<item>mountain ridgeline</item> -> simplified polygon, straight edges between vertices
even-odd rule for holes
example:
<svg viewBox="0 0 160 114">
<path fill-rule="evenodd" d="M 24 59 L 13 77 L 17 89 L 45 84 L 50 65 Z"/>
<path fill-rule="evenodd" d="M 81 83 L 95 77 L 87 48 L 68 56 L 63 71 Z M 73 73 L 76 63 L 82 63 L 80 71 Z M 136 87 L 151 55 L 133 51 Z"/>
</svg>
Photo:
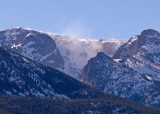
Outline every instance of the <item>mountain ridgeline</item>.
<svg viewBox="0 0 160 114">
<path fill-rule="evenodd" d="M 145 104 L 149 106 L 155 106 L 160 107 L 160 88 L 159 90 L 160 82 L 160 68 L 159 64 L 160 58 L 160 33 L 154 30 L 149 29 L 142 32 L 141 35 L 133 36 L 128 42 L 121 46 L 120 47 L 115 53 L 112 58 L 109 57 L 103 53 L 98 53 L 96 57 L 92 58 L 84 68 L 82 73 L 80 77 L 80 80 L 96 88 L 105 92 L 113 94 L 118 95 L 136 102 Z"/>
<path fill-rule="evenodd" d="M 97 53 L 101 51 L 110 56 L 113 56 L 114 52 L 118 49 L 118 47 L 126 42 L 126 41 L 115 40 L 109 41 L 111 40 L 90 40 L 78 39 L 67 36 L 59 35 L 50 33 L 46 33 L 41 31 L 30 29 L 26 29 L 19 27 L 14 27 L 16 28 L 11 28 L 1 31 L 0 32 L 0 45 L 4 47 L 12 50 L 39 63 L 46 65 L 61 71 L 75 78 L 78 78 L 83 68 L 87 63 L 90 58 L 96 56 Z"/>
<path fill-rule="evenodd" d="M 76 113 L 91 113 L 89 112 L 95 113 L 99 112 L 100 113 L 130 113 L 132 112 L 137 113 L 148 112 L 146 113 L 153 112 L 160 112 L 160 110 L 156 109 L 149 108 L 143 105 L 136 104 L 124 99 L 117 96 L 112 95 L 104 93 L 96 89 L 82 83 L 65 74 L 54 69 L 43 65 L 36 62 L 14 52 L 6 48 L 0 47 L 0 61 L 1 59 L 0 65 L 1 69 L 0 70 L 0 112 L 3 113 L 42 113 L 40 112 L 47 113 L 66 113 L 66 114 L 71 112 Z"/>
<path fill-rule="evenodd" d="M 6 29 L 0 32 L 0 92 L 2 99 L 0 97 L 0 112 L 9 113 L 40 113 L 38 112 L 51 113 L 55 112 L 58 113 L 120 113 L 159 113 L 159 109 L 150 108 L 146 106 L 160 107 L 160 32 L 151 29 L 145 30 L 139 35 L 132 36 L 129 41 L 111 40 L 100 40 L 76 39 L 71 37 L 49 33 L 45 33 L 41 31 L 30 29 L 26 29 L 19 27 Z M 25 110 L 23 110 L 22 106 L 25 106 Z M 3 98 L 8 99 L 4 102 Z M 27 102 L 22 104 L 21 101 Z M 35 105 L 31 105 L 32 102 Z M 42 108 L 38 108 L 39 105 Z M 47 104 L 47 106 L 42 106 Z"/>
<path fill-rule="evenodd" d="M 0 70 L 0 93 L 3 94 L 14 96 L 24 96 L 45 97 L 63 97 L 68 99 L 83 98 L 94 98 L 107 96 L 107 95 L 89 86 L 82 83 L 67 75 L 52 68 L 45 66 L 27 58 L 16 53 L 8 49 L 1 47 L 0 48 L 0 61 L 1 59 L 0 65 L 1 69 Z"/>
</svg>

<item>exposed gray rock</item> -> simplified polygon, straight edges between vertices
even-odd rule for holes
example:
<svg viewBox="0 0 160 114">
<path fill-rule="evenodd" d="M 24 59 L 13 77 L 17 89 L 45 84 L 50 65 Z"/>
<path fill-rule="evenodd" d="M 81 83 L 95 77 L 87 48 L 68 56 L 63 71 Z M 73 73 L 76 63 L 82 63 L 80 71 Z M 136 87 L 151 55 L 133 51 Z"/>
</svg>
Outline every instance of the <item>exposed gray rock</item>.
<svg viewBox="0 0 160 114">
<path fill-rule="evenodd" d="M 33 60 L 43 64 L 57 69 L 59 68 L 63 68 L 64 64 L 64 61 L 61 55 L 58 50 L 54 41 L 51 37 L 46 34 L 43 33 L 38 31 L 25 29 L 18 27 L 16 28 L 12 28 L 2 31 L 0 31 L 0 45 L 7 48 L 12 50 L 20 54 Z"/>
</svg>

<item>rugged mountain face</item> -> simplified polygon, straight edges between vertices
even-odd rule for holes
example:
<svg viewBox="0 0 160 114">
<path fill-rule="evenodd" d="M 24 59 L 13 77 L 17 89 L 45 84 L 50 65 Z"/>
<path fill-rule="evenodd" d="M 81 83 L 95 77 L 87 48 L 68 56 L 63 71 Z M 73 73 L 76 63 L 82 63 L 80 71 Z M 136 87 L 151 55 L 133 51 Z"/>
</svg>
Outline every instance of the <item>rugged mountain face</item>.
<svg viewBox="0 0 160 114">
<path fill-rule="evenodd" d="M 0 31 L 0 45 L 9 49 L 11 49 L 16 52 L 38 62 L 39 62 L 48 66 L 50 66 L 54 68 L 62 68 L 64 64 L 64 61 L 58 50 L 54 41 L 47 35 L 41 32 L 36 31 L 27 29 L 23 29 L 23 28 L 18 27 L 16 28 L 12 28 L 2 31 Z"/>
<path fill-rule="evenodd" d="M 127 66 L 131 67 L 136 70 L 142 73 L 145 73 L 149 75 L 159 76 L 160 75 L 159 71 L 160 73 L 160 33 L 157 31 L 150 29 L 148 30 L 144 30 L 141 34 L 141 35 L 134 36 L 126 43 L 119 48 L 115 53 L 113 57 L 115 59 L 121 59 L 128 58 L 124 60 L 123 61 Z"/>
<path fill-rule="evenodd" d="M 125 56 L 136 56 L 144 59 L 148 61 L 152 61 L 154 63 L 159 64 L 159 58 L 158 60 L 159 56 L 158 55 L 160 51 L 159 47 L 160 41 L 160 33 L 157 31 L 150 29 L 146 30 L 144 30 L 141 34 L 141 35 L 134 36 L 125 44 L 118 49 L 114 55 L 113 58 L 121 58 Z"/>
<path fill-rule="evenodd" d="M 83 112 L 87 113 L 92 112 L 99 112 L 106 113 L 104 112 L 117 113 L 132 113 L 130 112 L 139 113 L 145 111 L 149 112 L 160 111 L 155 109 L 145 107 L 145 106 L 134 103 L 124 99 L 117 96 L 106 94 L 97 90 L 78 81 L 60 72 L 49 67 L 47 67 L 41 64 L 36 63 L 36 62 L 24 57 L 5 48 L 0 47 L 0 92 L 1 96 L 0 97 L 0 112 L 13 113 L 24 113 L 24 111 L 29 113 L 42 112 L 50 113 L 54 111 L 61 113 L 78 112 Z M 57 98 L 62 97 L 62 100 Z M 26 96 L 24 97 L 17 97 L 19 96 Z M 27 97 L 31 95 L 33 97 Z M 1 94 L 5 94 L 5 96 Z M 43 99 L 40 98 L 43 97 Z M 24 109 L 25 106 L 25 110 Z"/>
<path fill-rule="evenodd" d="M 76 80 L 60 72 L 49 67 L 44 66 L 33 61 L 20 55 L 13 52 L 7 49 L 0 47 L 0 61 L 1 59 L 0 66 L 0 93 L 3 94 L 11 95 L 28 96 L 39 96 L 37 97 L 53 96 L 69 98 L 86 98 L 90 97 L 105 96 L 100 92 L 84 84 L 83 84 Z"/>
<path fill-rule="evenodd" d="M 104 53 L 100 52 L 102 53 L 98 53 L 96 57 L 91 59 L 88 63 L 84 68 L 82 73 L 80 77 L 80 80 L 96 88 L 105 92 L 121 96 L 125 98 L 127 98 L 133 101 L 134 101 L 148 105 L 152 105 L 152 106 L 160 104 L 160 98 L 159 93 L 160 95 L 159 85 L 160 87 L 159 82 L 155 81 L 157 80 L 152 80 L 153 77 L 140 73 L 126 66 L 125 65 L 115 61 L 111 58 L 107 56 Z"/>
<path fill-rule="evenodd" d="M 121 46 L 120 47 L 115 53 L 113 57 L 113 59 L 108 57 L 104 53 L 100 53 L 94 58 L 92 58 L 84 68 L 81 77 L 80 75 L 80 80 L 106 92 L 122 96 L 131 100 L 149 105 L 155 106 L 156 105 L 160 106 L 159 86 L 160 82 L 160 67 L 159 63 L 160 55 L 160 33 L 154 30 L 149 29 L 142 32 L 141 35 L 133 36 L 128 42 Z"/>
<path fill-rule="evenodd" d="M 60 52 L 64 59 L 65 63 L 65 70 L 63 70 L 63 71 L 72 76 L 73 74 L 75 78 L 76 77 L 79 76 L 76 74 L 80 74 L 83 68 L 87 63 L 89 59 L 96 56 L 98 52 L 103 52 L 107 55 L 111 57 L 112 57 L 114 53 L 118 48 L 119 47 L 127 41 L 121 40 L 97 40 L 81 39 L 77 39 L 72 37 L 60 35 L 53 34 L 49 34 L 54 40 L 55 41 Z"/>
<path fill-rule="evenodd" d="M 59 35 L 48 33 L 46 33 L 39 31 L 31 29 L 26 29 L 18 27 L 14 28 L 10 28 L 3 31 L 0 31 L 0 45 L 7 48 L 12 50 L 20 54 L 33 60 L 43 64 L 59 70 L 75 78 L 77 78 L 80 74 L 83 68 L 87 63 L 88 60 L 92 57 L 96 56 L 97 53 L 101 51 L 105 52 L 107 55 L 112 56 L 113 54 L 120 45 L 124 44 L 125 41 L 120 41 L 116 40 L 112 41 L 100 40 L 87 40 L 77 39 L 67 36 Z"/>
<path fill-rule="evenodd" d="M 131 57 L 127 56 L 129 57 L 126 57 L 122 59 L 114 59 L 115 61 L 119 61 L 118 62 L 127 66 L 134 69 L 135 70 L 139 72 L 147 75 L 153 78 L 150 79 L 154 80 L 158 80 L 157 81 L 159 80 L 160 81 L 159 79 L 160 71 L 158 67 L 154 67 L 151 63 L 150 65 L 149 63 L 142 60 L 136 59 L 138 58 Z"/>
</svg>

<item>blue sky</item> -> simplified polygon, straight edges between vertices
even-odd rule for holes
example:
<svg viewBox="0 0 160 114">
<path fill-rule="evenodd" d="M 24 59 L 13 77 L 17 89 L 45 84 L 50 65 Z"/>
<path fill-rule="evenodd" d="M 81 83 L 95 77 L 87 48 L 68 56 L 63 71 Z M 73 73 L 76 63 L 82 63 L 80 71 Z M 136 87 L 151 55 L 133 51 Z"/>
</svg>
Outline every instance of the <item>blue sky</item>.
<svg viewBox="0 0 160 114">
<path fill-rule="evenodd" d="M 81 38 L 102 39 L 123 39 L 127 40 L 133 35 L 140 34 L 142 30 L 147 29 L 154 29 L 160 31 L 160 0 L 4 0 L 0 2 L 0 30 L 2 30 L 11 27 L 15 27 L 19 26 L 20 27 L 37 29 L 42 31 L 69 35 Z"/>
</svg>

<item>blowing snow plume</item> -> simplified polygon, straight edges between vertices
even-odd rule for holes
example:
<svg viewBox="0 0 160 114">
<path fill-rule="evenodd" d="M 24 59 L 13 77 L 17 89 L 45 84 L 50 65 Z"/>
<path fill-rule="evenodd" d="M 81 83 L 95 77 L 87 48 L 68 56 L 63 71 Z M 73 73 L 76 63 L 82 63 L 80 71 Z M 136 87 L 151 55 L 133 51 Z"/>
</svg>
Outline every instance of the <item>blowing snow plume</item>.
<svg viewBox="0 0 160 114">
<path fill-rule="evenodd" d="M 65 61 L 65 64 L 66 68 L 71 68 L 71 67 L 79 70 L 80 72 L 87 63 L 89 59 L 96 56 L 98 52 L 103 52 L 107 55 L 111 57 L 118 48 L 121 45 L 127 41 L 113 40 L 96 40 L 82 39 L 72 38 L 74 37 L 60 35 L 50 34 L 50 35 L 54 40 L 56 43 L 57 47 L 59 50 Z M 63 72 L 68 72 L 67 69 Z"/>
<path fill-rule="evenodd" d="M 65 22 L 60 23 L 63 25 L 60 27 L 62 31 L 61 30 L 61 34 L 74 37 L 75 38 L 86 38 L 91 36 L 91 28 L 90 28 L 83 22 L 78 19 L 75 20 L 70 22 L 63 21 Z"/>
</svg>

